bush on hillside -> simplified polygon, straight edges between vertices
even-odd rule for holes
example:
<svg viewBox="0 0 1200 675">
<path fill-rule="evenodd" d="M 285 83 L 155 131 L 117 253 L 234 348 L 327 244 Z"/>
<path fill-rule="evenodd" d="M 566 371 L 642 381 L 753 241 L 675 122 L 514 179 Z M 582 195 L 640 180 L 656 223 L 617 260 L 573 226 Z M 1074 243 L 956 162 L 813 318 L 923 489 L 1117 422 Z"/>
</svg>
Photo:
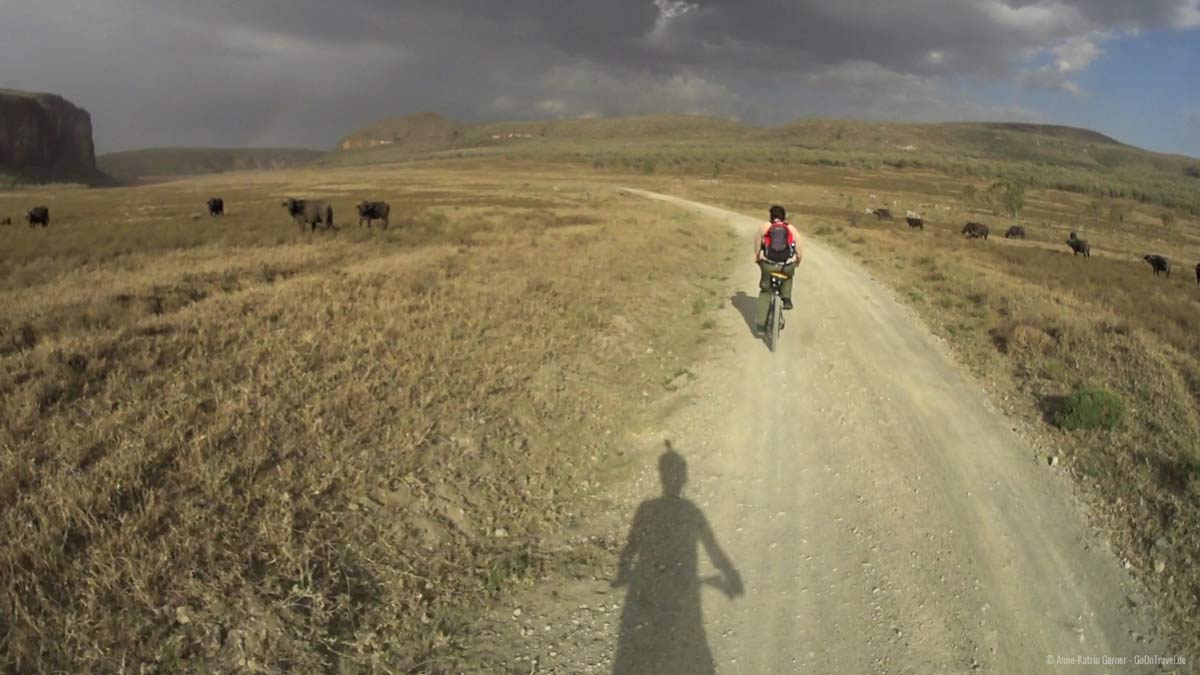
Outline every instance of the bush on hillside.
<svg viewBox="0 0 1200 675">
<path fill-rule="evenodd" d="M 1084 388 L 1067 397 L 1060 408 L 1053 416 L 1053 421 L 1056 426 L 1068 431 L 1083 429 L 1103 429 L 1110 430 L 1118 427 L 1124 419 L 1125 405 L 1122 399 L 1116 394 L 1101 388 Z"/>
</svg>

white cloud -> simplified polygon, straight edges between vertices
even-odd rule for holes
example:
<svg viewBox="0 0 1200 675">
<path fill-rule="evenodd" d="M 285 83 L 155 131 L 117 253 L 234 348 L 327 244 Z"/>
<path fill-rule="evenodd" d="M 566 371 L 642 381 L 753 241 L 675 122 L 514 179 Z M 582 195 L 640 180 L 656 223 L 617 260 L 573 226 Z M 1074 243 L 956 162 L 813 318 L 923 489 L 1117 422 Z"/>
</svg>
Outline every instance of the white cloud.
<svg viewBox="0 0 1200 675">
<path fill-rule="evenodd" d="M 1055 57 L 1055 67 L 1059 73 L 1076 73 L 1085 69 L 1097 58 L 1104 53 L 1097 44 L 1098 39 L 1105 39 L 1107 35 L 1089 35 L 1070 38 L 1050 49 L 1051 54 Z"/>
<path fill-rule="evenodd" d="M 898 72 L 870 62 L 848 62 L 802 75 L 803 87 L 794 93 L 795 109 L 807 114 L 848 116 L 861 119 L 880 120 L 944 121 L 953 120 L 1002 120 L 1035 121 L 1040 119 L 1039 114 L 1022 106 L 980 103 L 963 96 L 941 78 Z"/>
<path fill-rule="evenodd" d="M 1081 86 L 1070 78 L 1087 70 L 1104 52 L 1100 44 L 1115 37 L 1112 31 L 1095 31 L 1087 34 L 1072 36 L 1045 49 L 1037 50 L 1026 56 L 1026 61 L 1036 60 L 1044 55 L 1049 58 L 1050 62 L 1037 67 L 1023 69 L 1017 73 L 1014 79 L 1021 87 L 1062 92 L 1081 97 L 1085 93 Z"/>
<path fill-rule="evenodd" d="M 981 11 L 1000 29 L 1012 29 L 1031 34 L 1040 34 L 1044 35 L 1059 31 L 1067 27 L 1078 26 L 1084 21 L 1077 7 L 1057 2 L 1040 2 L 1025 4 L 1015 7 L 1003 0 L 986 0 L 979 5 Z"/>
<path fill-rule="evenodd" d="M 1172 25 L 1177 28 L 1184 28 L 1184 29 L 1200 27 L 1200 0 L 1184 0 L 1175 10 L 1172 20 Z"/>
<path fill-rule="evenodd" d="M 658 11 L 653 27 L 646 36 L 646 42 L 653 47 L 664 49 L 668 49 L 672 46 L 671 33 L 671 27 L 683 17 L 699 8 L 699 4 L 678 0 L 653 0 L 654 5 Z"/>
<path fill-rule="evenodd" d="M 687 70 L 661 75 L 646 71 L 612 71 L 591 63 L 582 63 L 552 67 L 541 80 L 540 88 L 562 105 L 553 112 L 564 114 L 573 111 L 596 112 L 609 115 L 618 114 L 683 113 L 728 116 L 738 109 L 741 98 L 725 86 Z"/>
</svg>

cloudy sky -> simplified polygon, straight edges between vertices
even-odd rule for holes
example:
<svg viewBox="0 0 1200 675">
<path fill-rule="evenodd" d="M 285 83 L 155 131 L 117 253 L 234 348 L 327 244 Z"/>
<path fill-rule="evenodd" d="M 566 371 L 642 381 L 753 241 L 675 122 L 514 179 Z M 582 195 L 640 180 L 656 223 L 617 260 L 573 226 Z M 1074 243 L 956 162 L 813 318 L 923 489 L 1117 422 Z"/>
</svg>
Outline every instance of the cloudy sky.
<svg viewBox="0 0 1200 675">
<path fill-rule="evenodd" d="M 379 117 L 431 110 L 466 120 L 683 112 L 720 115 L 758 124 L 773 124 L 813 115 L 892 120 L 1026 120 L 1087 126 L 1143 147 L 1200 156 L 1200 0 L 77 0 L 0 0 L 0 87 L 59 92 L 92 112 L 98 151 L 167 145 L 332 147 L 340 136 Z"/>
</svg>

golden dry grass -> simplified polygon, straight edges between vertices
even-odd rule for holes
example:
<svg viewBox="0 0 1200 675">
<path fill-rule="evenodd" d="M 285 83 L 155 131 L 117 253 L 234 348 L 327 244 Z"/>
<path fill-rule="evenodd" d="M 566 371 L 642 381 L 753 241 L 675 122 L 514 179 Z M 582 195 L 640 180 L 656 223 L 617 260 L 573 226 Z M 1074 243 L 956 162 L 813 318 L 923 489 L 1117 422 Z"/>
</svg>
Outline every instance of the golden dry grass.
<svg viewBox="0 0 1200 675">
<path fill-rule="evenodd" d="M 0 556 L 0 668 L 14 672 L 332 672 L 429 670 L 450 664 L 479 603 L 551 563 L 555 533 L 577 516 L 578 498 L 622 466 L 619 430 L 643 416 L 666 382 L 709 339 L 705 313 L 718 305 L 718 280 L 736 242 L 670 209 L 631 199 L 557 168 L 553 173 L 394 167 L 230 175 L 134 189 L 3 193 L 0 214 L 47 202 L 53 211 L 51 228 L 6 230 L 0 285 Z M 343 230 L 302 235 L 278 205 L 286 194 L 331 199 Z M 387 231 L 360 229 L 350 221 L 351 206 L 362 197 L 391 201 L 394 225 Z M 691 275 L 678 275 L 678 251 L 659 245 L 664 229 L 692 232 Z M 210 220 L 202 210 L 209 195 L 224 196 L 230 216 Z"/>
<path fill-rule="evenodd" d="M 132 190 L 0 193 L 0 216 L 53 198 L 55 223 L 49 232 L 7 231 L 0 271 L 0 393 L 6 423 L 0 436 L 5 566 L 5 667 L 109 670 L 154 658 L 158 670 L 433 668 L 451 663 L 476 604 L 517 578 L 557 564 L 546 543 L 561 524 L 576 517 L 575 496 L 596 486 L 597 468 L 620 457 L 603 433 L 638 415 L 704 341 L 723 272 L 748 245 L 706 230 L 684 276 L 662 233 L 702 227 L 671 209 L 615 196 L 612 186 L 634 184 L 760 215 L 771 202 L 788 205 L 801 229 L 853 252 L 918 310 L 1004 405 L 1062 457 L 1101 525 L 1160 604 L 1184 652 L 1200 649 L 1200 412 L 1200 293 L 1189 270 L 1200 258 L 1200 221 L 1182 215 L 1168 228 L 1155 205 L 1030 188 L 1022 220 L 1031 238 L 1007 242 L 984 183 L 927 171 L 862 170 L 746 160 L 711 180 L 712 162 L 675 163 L 605 146 L 602 167 L 591 154 L 445 159 L 396 166 L 214 177 Z M 1129 404 L 1128 424 L 1118 431 L 1061 433 L 1043 422 L 1054 400 L 1085 384 L 1117 391 Z M 301 237 L 276 204 L 287 194 L 331 199 L 344 231 Z M 365 196 L 393 202 L 393 230 L 366 232 L 349 223 L 351 205 Z M 926 214 L 924 233 L 864 215 L 877 204 Z M 1141 255 L 1165 253 L 1177 264 L 1172 279 L 1154 278 Z M 1073 258 L 1062 242 L 1073 229 L 1093 242 L 1093 259 Z M 215 222 L 201 215 L 205 198 L 224 195 L 231 216 Z M 966 241 L 958 232 L 968 219 L 991 225 L 990 241 Z"/>
</svg>

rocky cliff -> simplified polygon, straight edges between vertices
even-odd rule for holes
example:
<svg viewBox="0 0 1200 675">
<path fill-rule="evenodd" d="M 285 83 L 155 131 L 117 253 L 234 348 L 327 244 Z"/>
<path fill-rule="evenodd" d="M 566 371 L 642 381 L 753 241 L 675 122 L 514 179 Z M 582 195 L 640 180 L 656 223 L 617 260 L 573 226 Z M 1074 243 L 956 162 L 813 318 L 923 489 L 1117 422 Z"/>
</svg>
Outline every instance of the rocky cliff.
<svg viewBox="0 0 1200 675">
<path fill-rule="evenodd" d="M 36 180 L 69 179 L 93 180 L 97 175 L 90 114 L 86 111 L 55 94 L 33 93 L 0 89 L 0 173 Z"/>
<path fill-rule="evenodd" d="M 338 146 L 339 150 L 346 151 L 373 148 L 381 146 L 392 146 L 409 150 L 437 150 L 452 146 L 461 140 L 469 125 L 450 120 L 434 113 L 420 113 L 418 114 L 381 120 L 342 139 Z"/>
</svg>

